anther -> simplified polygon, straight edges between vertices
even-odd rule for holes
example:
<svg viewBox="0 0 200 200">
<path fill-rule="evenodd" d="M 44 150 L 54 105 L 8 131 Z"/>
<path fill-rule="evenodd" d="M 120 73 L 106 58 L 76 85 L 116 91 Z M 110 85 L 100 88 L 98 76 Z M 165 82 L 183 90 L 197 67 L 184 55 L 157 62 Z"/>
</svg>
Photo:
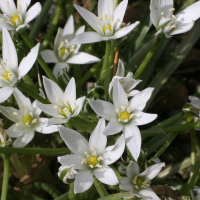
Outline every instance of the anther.
<svg viewBox="0 0 200 200">
<path fill-rule="evenodd" d="M 13 112 L 13 115 L 17 115 L 17 112 Z"/>
<path fill-rule="evenodd" d="M 169 11 L 174 11 L 176 9 L 174 8 L 170 8 Z"/>
<path fill-rule="evenodd" d="M 177 26 L 173 25 L 170 27 L 171 29 L 176 27 Z"/>
<path fill-rule="evenodd" d="M 176 19 L 178 18 L 174 15 L 171 16 L 175 19 Z"/>
<path fill-rule="evenodd" d="M 102 18 L 100 17 L 97 18 L 102 21 Z"/>
</svg>

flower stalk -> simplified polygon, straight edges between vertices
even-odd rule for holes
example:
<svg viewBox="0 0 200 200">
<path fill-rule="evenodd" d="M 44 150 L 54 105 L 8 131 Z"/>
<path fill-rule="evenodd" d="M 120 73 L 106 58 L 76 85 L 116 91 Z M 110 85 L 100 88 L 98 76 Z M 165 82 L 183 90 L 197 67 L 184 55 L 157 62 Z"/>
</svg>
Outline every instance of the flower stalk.
<svg viewBox="0 0 200 200">
<path fill-rule="evenodd" d="M 95 187 L 99 194 L 101 198 L 108 196 L 108 193 L 107 192 L 100 181 L 95 177 L 94 178 L 94 183 Z"/>
<path fill-rule="evenodd" d="M 9 178 L 10 162 L 9 157 L 10 159 L 10 154 L 5 154 L 4 157 L 4 171 L 3 180 L 2 191 L 1 196 L 1 200 L 7 200 L 7 194 L 8 186 Z"/>
</svg>

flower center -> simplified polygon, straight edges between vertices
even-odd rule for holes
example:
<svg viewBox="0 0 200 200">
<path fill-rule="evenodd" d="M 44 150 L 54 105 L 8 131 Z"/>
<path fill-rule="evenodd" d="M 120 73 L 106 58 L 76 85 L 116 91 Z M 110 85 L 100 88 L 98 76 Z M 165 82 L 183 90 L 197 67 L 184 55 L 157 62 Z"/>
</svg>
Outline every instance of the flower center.
<svg viewBox="0 0 200 200">
<path fill-rule="evenodd" d="M 134 187 L 137 189 L 142 188 L 147 188 L 145 187 L 150 186 L 149 182 L 148 181 L 144 181 L 144 178 L 143 177 L 135 176 L 133 180 Z"/>
<path fill-rule="evenodd" d="M 23 120 L 24 124 L 29 125 L 31 124 L 33 119 L 31 115 L 23 115 L 22 122 Z"/>
<path fill-rule="evenodd" d="M 133 113 L 129 107 L 128 108 L 124 106 L 123 107 L 122 105 L 120 110 L 118 109 L 116 109 L 116 113 L 117 112 L 119 116 L 118 121 L 125 122 L 127 122 L 131 120 L 135 114 Z"/>
<path fill-rule="evenodd" d="M 10 78 L 11 75 L 12 77 L 12 73 L 8 72 L 10 71 L 5 71 L 3 75 L 3 79 L 4 77 L 7 81 L 11 81 Z"/>
<path fill-rule="evenodd" d="M 89 166 L 92 165 L 93 167 L 92 168 L 96 166 L 98 163 L 97 157 L 96 156 L 92 156 L 92 154 L 87 160 L 87 162 Z"/>
<path fill-rule="evenodd" d="M 68 44 L 68 40 L 65 40 L 63 43 L 63 40 L 58 48 L 59 56 L 63 59 L 65 60 L 69 55 L 71 53 L 75 50 L 75 45 L 72 45 L 68 47 L 66 45 Z"/>
<path fill-rule="evenodd" d="M 69 114 L 72 114 L 72 109 L 70 107 L 66 106 L 62 109 L 61 110 L 61 114 L 67 117 Z"/>
<path fill-rule="evenodd" d="M 16 26 L 20 21 L 20 16 L 15 14 L 13 16 L 12 14 L 10 21 Z"/>
</svg>

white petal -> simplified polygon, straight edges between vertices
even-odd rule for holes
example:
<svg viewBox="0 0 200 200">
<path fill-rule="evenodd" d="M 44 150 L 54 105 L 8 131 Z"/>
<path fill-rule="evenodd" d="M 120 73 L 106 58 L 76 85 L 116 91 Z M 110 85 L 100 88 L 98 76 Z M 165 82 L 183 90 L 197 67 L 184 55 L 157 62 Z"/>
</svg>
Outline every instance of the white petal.
<svg viewBox="0 0 200 200">
<path fill-rule="evenodd" d="M 136 161 L 137 161 L 138 158 L 140 153 L 141 147 L 141 135 L 139 130 L 137 126 L 135 126 L 130 123 L 131 124 L 127 124 L 124 129 L 125 138 L 126 144 L 131 154 Z"/>
<path fill-rule="evenodd" d="M 141 91 L 137 90 L 133 90 L 127 94 L 128 97 L 132 97 L 139 93 Z"/>
<path fill-rule="evenodd" d="M 1 11 L 5 14 L 9 16 L 11 16 L 12 13 L 16 13 L 16 8 L 15 4 L 13 0 L 0 0 L 0 5 Z"/>
<path fill-rule="evenodd" d="M 65 90 L 63 98 L 63 102 L 65 102 L 67 99 L 67 101 L 71 106 L 71 104 L 75 104 L 76 98 L 76 86 L 75 79 L 72 77 L 69 82 Z"/>
<path fill-rule="evenodd" d="M 105 119 L 109 121 L 113 119 L 116 119 L 117 113 L 115 111 L 114 105 L 108 102 L 101 100 L 96 100 L 96 101 L 91 99 L 87 99 L 89 103 L 92 108 L 97 114 L 98 115 Z"/>
<path fill-rule="evenodd" d="M 47 126 L 56 125 L 64 124 L 65 123 L 69 121 L 68 119 L 64 118 L 65 119 L 61 118 L 50 118 L 47 123 Z"/>
<path fill-rule="evenodd" d="M 119 59 L 118 62 L 117 72 L 116 72 L 115 76 L 119 76 L 124 77 L 125 73 L 125 71 L 124 64 L 121 59 Z"/>
<path fill-rule="evenodd" d="M 62 35 L 66 37 L 67 37 L 68 40 L 71 40 L 73 38 L 74 34 L 74 20 L 72 15 L 71 14 L 67 21 L 63 30 L 63 34 Z"/>
<path fill-rule="evenodd" d="M 113 1 L 111 0 L 99 0 L 98 3 L 98 16 L 102 18 L 103 20 L 104 14 L 104 13 L 108 15 L 107 16 L 108 18 L 113 16 L 114 8 Z"/>
<path fill-rule="evenodd" d="M 26 106 L 28 109 L 32 108 L 32 105 L 30 99 L 25 96 L 24 96 L 22 92 L 16 88 L 15 87 L 13 94 L 15 98 L 20 109 L 24 107 L 22 106 Z"/>
<path fill-rule="evenodd" d="M 117 185 L 119 182 L 114 172 L 110 167 L 106 166 L 102 166 L 102 168 L 96 169 L 95 169 L 93 173 L 94 173 L 94 177 L 95 175 L 97 179 L 103 183 L 109 185 Z"/>
<path fill-rule="evenodd" d="M 81 193 L 89 189 L 92 185 L 94 180 L 93 177 L 92 171 L 88 170 L 80 170 L 82 171 L 78 171 L 80 172 L 76 175 L 74 185 L 74 191 L 75 195 L 77 193 Z"/>
<path fill-rule="evenodd" d="M 61 102 L 63 98 L 63 93 L 59 86 L 56 83 L 49 79 L 43 76 L 43 81 L 45 90 L 48 98 L 52 103 L 57 105 L 57 101 L 55 100 L 59 99 Z"/>
<path fill-rule="evenodd" d="M 199 109 L 200 109 L 200 99 L 194 96 L 189 96 L 188 99 L 192 102 L 190 104 L 195 107 Z"/>
<path fill-rule="evenodd" d="M 138 162 L 132 161 L 131 161 L 128 166 L 126 170 L 126 173 L 127 177 L 128 177 L 133 180 L 135 176 L 139 175 L 140 171 L 139 166 L 137 163 Z"/>
<path fill-rule="evenodd" d="M 92 43 L 98 42 L 103 40 L 101 36 L 98 33 L 94 32 L 85 32 L 81 34 L 80 34 L 73 39 L 68 43 L 68 46 L 79 44 L 83 44 Z"/>
<path fill-rule="evenodd" d="M 30 4 L 31 0 L 18 0 L 19 4 L 18 2 L 19 8 L 18 6 L 19 11 L 19 13 L 20 11 L 23 16 L 24 18 L 28 7 Z"/>
<path fill-rule="evenodd" d="M 128 0 L 123 0 L 117 7 L 114 12 L 113 20 L 115 23 L 115 28 L 117 31 L 120 26 L 123 20 L 126 10 L 128 4 Z"/>
<path fill-rule="evenodd" d="M 162 1 L 159 1 L 160 7 L 160 14 L 159 12 L 160 16 L 162 11 L 164 13 L 164 17 L 171 17 L 173 13 L 173 10 L 169 11 L 171 8 L 174 8 L 173 0 L 166 0 Z"/>
<path fill-rule="evenodd" d="M 15 30 L 14 24 L 13 26 L 10 24 L 4 21 L 1 21 L 1 19 L 5 19 L 4 18 L 2 14 L 0 14 L 0 31 L 2 31 L 3 27 L 7 29 L 5 30 Z"/>
<path fill-rule="evenodd" d="M 74 130 L 67 128 L 66 128 L 62 126 L 58 126 L 58 129 L 62 138 L 69 149 L 75 154 L 77 154 L 85 156 L 85 152 L 89 152 L 89 146 L 88 142 L 81 134 Z"/>
<path fill-rule="evenodd" d="M 119 133 L 121 130 L 122 132 L 122 130 L 124 126 L 120 121 L 119 123 L 117 119 L 112 119 L 108 124 L 104 130 L 103 133 L 105 135 L 113 135 Z"/>
<path fill-rule="evenodd" d="M 149 100 L 154 89 L 155 88 L 147 88 L 145 89 L 139 93 L 134 96 L 130 101 L 130 106 L 132 110 L 140 110 L 142 111 L 145 107 L 146 106 L 146 102 Z"/>
<path fill-rule="evenodd" d="M 41 51 L 40 53 L 42 57 L 46 63 L 55 63 L 59 62 L 54 52 L 55 51 L 49 50 L 43 50 L 45 51 Z"/>
<path fill-rule="evenodd" d="M 57 132 L 58 131 L 57 126 L 54 125 L 50 126 L 47 127 L 47 124 L 48 118 L 39 118 L 39 121 L 37 122 L 38 124 L 36 125 L 38 125 L 35 129 L 36 131 L 44 134 L 49 134 L 55 132 Z"/>
<path fill-rule="evenodd" d="M 103 156 L 104 159 L 103 162 L 105 165 L 109 165 L 113 163 L 119 159 L 123 153 L 125 148 L 125 141 L 123 133 L 118 139 L 115 144 L 115 145 L 110 146 L 106 148 L 104 153 Z"/>
<path fill-rule="evenodd" d="M 8 99 L 13 92 L 14 88 L 13 87 L 5 86 L 7 87 L 0 88 L 0 103 L 1 103 Z"/>
<path fill-rule="evenodd" d="M 119 187 L 120 189 L 126 191 L 130 191 L 133 187 L 133 185 L 130 179 L 128 178 L 123 178 L 120 180 Z"/>
<path fill-rule="evenodd" d="M 119 29 L 114 35 L 114 39 L 117 39 L 122 37 L 126 35 L 132 31 L 140 22 L 138 21 L 136 22 L 135 23 L 123 28 Z"/>
<path fill-rule="evenodd" d="M 14 147 L 23 147 L 27 145 L 33 138 L 34 136 L 34 131 L 32 130 L 27 131 L 29 130 L 27 130 L 25 134 L 19 137 L 14 141 L 13 146 Z"/>
<path fill-rule="evenodd" d="M 74 114 L 72 116 L 74 117 L 78 115 L 81 111 L 85 102 L 86 97 L 85 96 L 77 99 L 75 105 L 76 103 L 76 106 Z"/>
<path fill-rule="evenodd" d="M 63 165 L 69 165 L 73 164 L 76 166 L 73 168 L 78 169 L 85 169 L 85 164 L 81 164 L 83 157 L 79 155 L 75 155 L 73 154 L 71 155 L 67 155 L 58 157 L 58 162 L 59 162 Z"/>
<path fill-rule="evenodd" d="M 11 69 L 11 71 L 16 73 L 18 65 L 18 59 L 16 49 L 10 35 L 6 29 L 4 27 L 2 30 L 3 39 L 2 52 L 3 60 L 6 64 L 9 69 Z"/>
<path fill-rule="evenodd" d="M 21 117 L 21 115 L 20 115 L 18 110 L 12 107 L 10 107 L 0 106 L 0 112 L 4 115 L 9 119 L 14 122 L 19 122 Z M 13 114 L 14 113 L 16 114 Z"/>
<path fill-rule="evenodd" d="M 79 6 L 75 4 L 76 5 L 74 5 L 76 9 L 79 13 L 84 19 L 94 30 L 98 32 L 99 31 L 98 28 L 98 24 L 100 24 L 100 20 L 98 19 L 96 15 L 95 15 L 91 12 L 82 7 Z"/>
<path fill-rule="evenodd" d="M 54 68 L 53 71 L 54 76 L 57 78 L 58 78 L 58 75 L 61 70 L 66 69 L 67 69 L 68 72 L 69 70 L 69 65 L 67 63 L 63 62 L 64 63 L 57 63 Z"/>
<path fill-rule="evenodd" d="M 19 126 L 18 126 L 15 124 L 13 124 L 13 125 L 6 130 L 5 130 L 8 135 L 9 136 L 13 138 L 16 138 L 21 136 L 26 133 L 27 130 L 24 129 Z"/>
<path fill-rule="evenodd" d="M 76 36 L 81 34 L 85 32 L 85 25 L 80 27 L 79 27 L 76 32 L 75 35 Z M 77 44 L 75 49 L 74 52 L 74 53 L 78 53 L 79 50 L 81 46 L 81 44 Z"/>
<path fill-rule="evenodd" d="M 158 12 L 160 12 L 159 5 L 159 0 L 151 0 L 150 7 L 150 12 L 151 10 L 150 15 L 150 17 L 152 22 L 157 29 L 158 27 L 158 25 L 161 18 L 161 13 Z"/>
<path fill-rule="evenodd" d="M 136 115 L 136 118 L 134 118 L 134 124 L 137 125 L 142 125 L 147 124 L 153 121 L 157 118 L 157 114 L 151 114 L 142 112 L 138 112 Z M 139 116 L 137 119 L 137 115 Z"/>
<path fill-rule="evenodd" d="M 59 47 L 61 43 L 64 38 L 62 37 L 63 31 L 63 29 L 62 28 L 58 28 L 58 29 L 54 43 L 54 52 L 57 52 Z"/>
<path fill-rule="evenodd" d="M 92 149 L 94 148 L 97 149 L 97 154 L 100 155 L 102 154 L 105 149 L 107 142 L 107 137 L 104 135 L 102 133 L 105 127 L 105 120 L 102 118 L 101 118 L 98 123 L 91 135 L 89 141 L 89 148 Z"/>
<path fill-rule="evenodd" d="M 156 164 L 152 165 L 146 169 L 143 173 L 139 174 L 144 177 L 145 177 L 145 180 L 151 180 L 156 177 L 162 168 L 165 167 L 165 163 L 158 163 L 160 164 Z"/>
<path fill-rule="evenodd" d="M 53 104 L 42 104 L 39 102 L 36 103 L 36 104 L 38 108 L 44 112 L 45 113 L 54 117 L 58 117 L 59 113 L 57 109 L 54 108 L 55 105 Z"/>
<path fill-rule="evenodd" d="M 40 14 L 42 7 L 41 9 L 41 4 L 38 2 L 36 3 L 30 8 L 26 14 L 25 21 L 26 24 L 30 22 L 32 20 L 38 15 Z"/>
<path fill-rule="evenodd" d="M 72 64 L 88 64 L 98 62 L 102 61 L 101 60 L 95 56 L 89 54 L 84 52 L 81 52 L 77 53 L 73 53 L 72 56 L 69 57 L 71 58 L 67 59 L 67 63 Z"/>
<path fill-rule="evenodd" d="M 150 187 L 146 187 L 146 188 L 139 191 L 138 194 L 138 195 L 144 199 L 159 200 L 161 199 L 156 195 L 156 194 Z"/>
<path fill-rule="evenodd" d="M 115 108 L 120 109 L 121 107 L 122 106 L 129 107 L 129 105 L 127 97 L 125 92 L 123 88 L 118 79 L 116 79 L 114 80 L 113 91 L 113 100 Z"/>
<path fill-rule="evenodd" d="M 40 45 L 39 43 L 34 47 L 33 47 L 28 55 L 22 59 L 21 63 L 20 63 L 18 71 L 19 77 L 22 77 L 26 75 L 32 67 L 34 64 L 37 58 Z"/>
</svg>

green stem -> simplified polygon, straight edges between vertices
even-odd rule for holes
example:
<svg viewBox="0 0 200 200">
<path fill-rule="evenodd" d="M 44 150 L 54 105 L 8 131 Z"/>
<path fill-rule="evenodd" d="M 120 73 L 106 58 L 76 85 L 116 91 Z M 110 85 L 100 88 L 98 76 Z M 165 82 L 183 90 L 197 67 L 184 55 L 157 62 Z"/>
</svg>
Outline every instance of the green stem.
<svg viewBox="0 0 200 200">
<path fill-rule="evenodd" d="M 44 2 L 42 10 L 40 14 L 37 18 L 31 29 L 29 36 L 32 41 L 35 37 L 36 37 L 39 30 L 43 24 L 42 22 L 47 15 L 48 12 L 53 2 L 53 0 L 47 0 L 49 1 L 45 1 L 45 4 Z"/>
<path fill-rule="evenodd" d="M 30 74 L 26 74 L 23 78 L 24 82 L 35 91 L 37 91 L 37 87 L 35 83 L 34 83 L 29 75 Z"/>
<path fill-rule="evenodd" d="M 76 200 L 76 198 L 74 192 L 74 183 L 72 183 L 70 184 L 69 195 L 69 199 L 72 200 Z"/>
<path fill-rule="evenodd" d="M 163 153 L 169 146 L 176 137 L 177 136 L 179 132 L 175 133 L 173 133 L 167 140 L 163 146 L 161 147 L 155 155 L 154 157 L 160 157 Z"/>
<path fill-rule="evenodd" d="M 143 71 L 144 71 L 145 68 L 151 59 L 157 49 L 160 45 L 162 41 L 160 38 L 157 38 L 150 50 L 143 61 L 140 65 L 138 69 L 137 70 L 134 75 L 134 79 L 138 79 Z"/>
<path fill-rule="evenodd" d="M 49 148 L 23 148 L 11 147 L 13 148 L 9 147 L 0 147 L 0 153 L 9 154 L 22 154 L 33 155 L 38 154 L 53 156 L 60 156 L 68 154 L 72 153 L 68 150 L 70 149 L 64 148 L 59 148 L 55 149 Z"/>
<path fill-rule="evenodd" d="M 200 148 L 198 140 L 196 133 L 196 131 L 194 130 L 192 130 L 192 141 L 193 141 L 197 152 L 198 152 L 200 158 Z"/>
<path fill-rule="evenodd" d="M 192 171 L 192 176 L 194 173 L 196 161 L 196 157 L 195 144 L 195 138 L 196 140 L 195 136 L 196 134 L 195 130 L 191 130 L 191 157 Z"/>
<path fill-rule="evenodd" d="M 41 66 L 45 72 L 48 77 L 52 80 L 57 83 L 57 80 L 48 66 L 43 59 L 39 53 L 37 59 L 38 62 Z M 21 33 L 21 36 L 30 49 L 34 47 L 34 43 L 33 42 L 29 37 L 26 32 L 22 32 L 24 33 Z"/>
<path fill-rule="evenodd" d="M 95 187 L 99 194 L 101 198 L 104 197 L 108 196 L 108 193 L 107 192 L 100 181 L 95 177 L 94 178 L 94 183 Z"/>
<path fill-rule="evenodd" d="M 55 200 L 69 200 L 69 193 L 68 192 L 54 199 Z"/>
<path fill-rule="evenodd" d="M 109 64 L 109 60 L 111 48 L 111 41 L 106 41 L 106 47 L 104 59 L 103 64 L 100 75 L 99 81 L 102 82 L 103 82 L 103 81 L 106 77 L 109 69 L 109 65 L 107 64 Z"/>
<path fill-rule="evenodd" d="M 2 191 L 1 196 L 1 200 L 7 200 L 7 194 L 9 179 L 10 163 L 9 156 L 10 158 L 10 154 L 5 154 L 4 159 L 4 169 L 3 180 Z"/>
<path fill-rule="evenodd" d="M 47 104 L 50 102 L 48 101 L 47 100 L 43 98 L 31 88 L 21 82 L 17 85 L 17 88 L 25 92 L 31 96 L 35 99 L 41 102 L 42 103 Z"/>
<path fill-rule="evenodd" d="M 41 49 L 42 50 L 44 50 L 47 46 L 48 45 L 51 38 L 54 33 L 55 29 L 56 30 L 58 22 L 59 22 L 61 13 L 62 11 L 62 4 L 59 4 L 58 2 L 56 12 L 52 22 L 52 24 L 49 30 L 48 31 L 46 36 L 42 44 Z"/>
</svg>

